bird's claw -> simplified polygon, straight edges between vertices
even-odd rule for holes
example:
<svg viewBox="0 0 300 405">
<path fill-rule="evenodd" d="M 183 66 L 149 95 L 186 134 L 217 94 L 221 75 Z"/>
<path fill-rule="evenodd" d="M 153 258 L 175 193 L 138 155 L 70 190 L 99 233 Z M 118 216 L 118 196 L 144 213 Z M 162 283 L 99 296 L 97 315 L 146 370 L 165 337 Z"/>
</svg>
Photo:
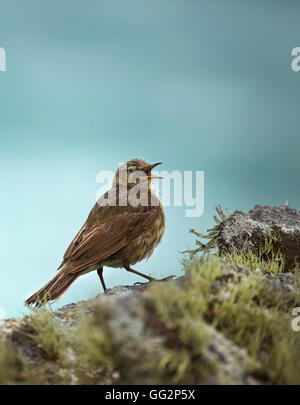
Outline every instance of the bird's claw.
<svg viewBox="0 0 300 405">
<path fill-rule="evenodd" d="M 176 275 L 173 275 L 169 276 L 165 278 L 157 280 L 158 281 L 167 281 L 173 279 L 175 276 L 176 278 Z"/>
<path fill-rule="evenodd" d="M 165 278 L 161 279 L 156 279 L 154 278 L 150 280 L 147 282 L 136 282 L 135 281 L 134 286 L 137 285 L 146 285 L 150 283 L 151 282 L 156 281 L 160 282 L 161 281 L 168 281 L 174 278 L 175 276 L 176 278 L 176 275 L 172 275 Z"/>
<path fill-rule="evenodd" d="M 150 280 L 147 282 L 136 282 L 135 281 L 134 286 L 139 285 L 148 285 L 151 281 L 155 281 L 154 280 Z"/>
</svg>

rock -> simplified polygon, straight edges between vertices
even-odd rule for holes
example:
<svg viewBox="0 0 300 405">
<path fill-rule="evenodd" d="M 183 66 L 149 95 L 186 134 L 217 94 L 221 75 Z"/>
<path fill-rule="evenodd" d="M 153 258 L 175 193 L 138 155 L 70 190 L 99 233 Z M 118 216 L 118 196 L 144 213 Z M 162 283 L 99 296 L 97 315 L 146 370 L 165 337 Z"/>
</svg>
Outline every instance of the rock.
<svg viewBox="0 0 300 405">
<path fill-rule="evenodd" d="M 159 319 L 153 312 L 145 290 L 144 294 L 136 296 L 132 287 L 127 292 L 123 291 L 121 296 L 115 295 L 113 299 L 109 298 L 109 310 L 110 316 L 106 325 L 114 346 L 114 354 L 118 360 L 121 384 L 170 384 L 170 380 L 162 374 L 153 372 L 153 361 L 161 358 L 164 354 L 161 348 L 162 344 L 169 346 L 168 342 L 172 340 L 172 345 L 180 345 L 171 326 Z M 248 375 L 246 371 L 246 366 L 248 359 L 247 351 L 237 346 L 211 326 L 205 325 L 206 332 L 210 337 L 210 342 L 204 354 L 203 361 L 214 363 L 216 367 L 213 373 L 201 382 L 207 384 L 221 384 L 228 381 L 238 384 L 247 383 Z M 107 303 L 101 299 L 101 304 L 107 308 Z M 141 309 L 144 314 L 141 316 Z M 177 279 L 180 284 L 181 279 Z"/>
<path fill-rule="evenodd" d="M 41 370 L 35 383 L 54 384 L 66 381 L 70 384 L 78 384 L 82 383 L 73 363 L 77 363 L 74 350 L 77 340 L 79 324 L 77 313 L 97 319 L 97 311 L 107 314 L 105 323 L 99 321 L 99 327 L 104 329 L 109 337 L 113 350 L 114 360 L 118 366 L 109 369 L 109 375 L 105 371 L 97 381 L 97 371 L 91 369 L 89 378 L 95 378 L 96 382 L 110 384 L 116 381 L 121 384 L 170 384 L 171 380 L 168 376 L 153 370 L 157 367 L 157 362 L 168 353 L 164 350 L 168 347 L 180 347 L 181 343 L 172 325 L 158 317 L 153 308 L 147 292 L 149 284 L 132 286 L 118 286 L 108 290 L 107 294 L 101 294 L 90 300 L 67 305 L 53 312 L 53 318 L 56 324 L 63 332 L 67 339 L 68 344 L 62 366 L 59 361 L 46 359 L 43 353 L 27 334 L 30 330 L 30 315 L 20 319 L 14 319 L 1 320 L 0 327 L 0 333 L 12 344 L 13 350 L 29 364 L 32 369 Z M 236 345 L 209 325 L 205 325 L 205 334 L 210 336 L 210 342 L 201 359 L 196 360 L 201 362 L 214 364 L 213 372 L 203 379 L 203 383 L 210 384 L 237 383 L 235 384 L 260 383 L 255 378 L 251 380 L 246 368 L 248 357 L 246 350 Z M 180 288 L 184 288 L 189 277 L 184 276 L 174 281 Z M 169 282 L 162 283 L 166 288 Z"/>
<path fill-rule="evenodd" d="M 272 238 L 272 246 L 275 252 L 281 252 L 285 259 L 285 271 L 290 271 L 300 264 L 300 212 L 288 206 L 274 207 L 257 205 L 246 214 L 241 211 L 237 210 L 225 221 L 220 224 L 219 231 L 218 246 L 221 252 L 232 252 L 233 247 L 238 251 L 251 250 L 256 254 L 265 244 L 265 240 L 268 236 Z"/>
<path fill-rule="evenodd" d="M 183 263 L 186 275 L 172 281 L 139 284 L 131 286 L 117 286 L 89 300 L 70 304 L 51 312 L 42 310 L 26 317 L 0 320 L 0 383 L 43 384 L 272 384 L 299 384 L 298 370 L 300 365 L 300 341 L 291 326 L 293 308 L 300 307 L 299 274 L 293 269 L 300 250 L 300 212 L 289 207 L 278 207 L 256 206 L 247 214 L 237 210 L 230 217 L 221 216 L 222 221 L 213 230 L 213 243 L 217 242 L 220 252 L 241 251 L 249 250 L 256 254 L 264 245 L 267 236 L 272 238 L 272 249 L 283 254 L 286 261 L 284 273 L 265 271 L 264 262 L 257 260 L 257 266 L 248 267 L 239 261 L 231 261 L 225 256 L 192 257 Z"/>
</svg>

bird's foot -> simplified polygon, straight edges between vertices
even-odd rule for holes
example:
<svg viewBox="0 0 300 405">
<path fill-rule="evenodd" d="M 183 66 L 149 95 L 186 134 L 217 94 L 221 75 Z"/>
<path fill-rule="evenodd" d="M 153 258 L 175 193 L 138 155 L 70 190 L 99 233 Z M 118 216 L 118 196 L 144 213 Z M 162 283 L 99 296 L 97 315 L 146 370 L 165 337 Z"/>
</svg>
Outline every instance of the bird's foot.
<svg viewBox="0 0 300 405">
<path fill-rule="evenodd" d="M 172 280 L 175 276 L 176 278 L 176 275 L 173 275 L 166 277 L 162 279 L 154 280 L 157 281 L 167 281 Z"/>
<path fill-rule="evenodd" d="M 162 279 L 158 279 L 152 278 L 148 280 L 150 281 L 146 282 L 137 282 L 133 284 L 135 285 L 147 285 L 151 282 L 156 281 L 158 282 L 163 281 L 168 281 L 174 278 L 175 276 L 176 278 L 176 275 L 172 275 L 167 277 L 166 277 Z"/>
<path fill-rule="evenodd" d="M 147 282 L 136 282 L 135 281 L 134 286 L 140 286 L 147 285 L 154 280 L 150 280 Z"/>
</svg>

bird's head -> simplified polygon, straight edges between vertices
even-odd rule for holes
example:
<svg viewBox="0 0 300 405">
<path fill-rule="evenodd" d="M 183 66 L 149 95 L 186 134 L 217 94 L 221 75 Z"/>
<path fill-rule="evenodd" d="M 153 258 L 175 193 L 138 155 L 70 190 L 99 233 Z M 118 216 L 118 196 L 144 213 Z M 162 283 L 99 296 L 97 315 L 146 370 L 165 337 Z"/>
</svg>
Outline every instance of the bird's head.
<svg viewBox="0 0 300 405">
<path fill-rule="evenodd" d="M 162 178 L 152 174 L 152 170 L 161 163 L 150 164 L 145 161 L 141 159 L 133 159 L 128 161 L 120 166 L 115 173 L 114 182 L 115 185 L 123 185 L 128 187 L 132 187 L 139 182 L 146 186 L 150 187 L 153 179 L 158 178 Z"/>
</svg>

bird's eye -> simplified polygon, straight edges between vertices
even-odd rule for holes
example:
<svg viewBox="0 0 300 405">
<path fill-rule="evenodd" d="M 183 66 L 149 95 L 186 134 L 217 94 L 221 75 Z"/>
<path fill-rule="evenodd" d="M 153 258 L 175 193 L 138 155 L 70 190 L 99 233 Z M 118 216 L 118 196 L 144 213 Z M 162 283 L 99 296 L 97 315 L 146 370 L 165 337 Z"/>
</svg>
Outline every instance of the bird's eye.
<svg viewBox="0 0 300 405">
<path fill-rule="evenodd" d="M 128 169 L 129 173 L 132 173 L 134 170 L 134 168 L 132 167 Z"/>
</svg>

